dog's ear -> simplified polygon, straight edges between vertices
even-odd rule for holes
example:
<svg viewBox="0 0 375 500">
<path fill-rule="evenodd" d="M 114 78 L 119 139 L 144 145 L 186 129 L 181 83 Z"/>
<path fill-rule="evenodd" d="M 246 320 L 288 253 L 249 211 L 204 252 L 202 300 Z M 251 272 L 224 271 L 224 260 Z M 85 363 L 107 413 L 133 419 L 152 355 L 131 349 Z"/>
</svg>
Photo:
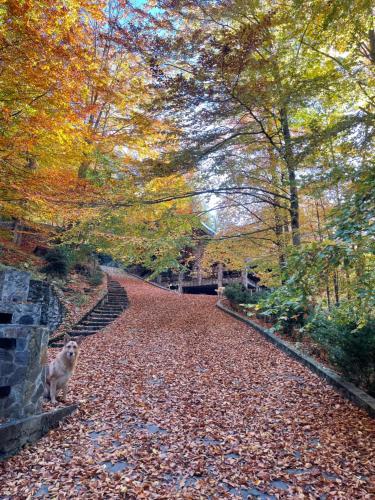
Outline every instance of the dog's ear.
<svg viewBox="0 0 375 500">
<path fill-rule="evenodd" d="M 69 335 L 67 334 L 65 334 L 64 337 L 64 345 L 68 343 L 71 339 Z"/>
<path fill-rule="evenodd" d="M 83 336 L 77 336 L 79 337 L 75 337 L 74 339 L 77 344 L 80 345 L 83 341 L 85 337 Z"/>
</svg>

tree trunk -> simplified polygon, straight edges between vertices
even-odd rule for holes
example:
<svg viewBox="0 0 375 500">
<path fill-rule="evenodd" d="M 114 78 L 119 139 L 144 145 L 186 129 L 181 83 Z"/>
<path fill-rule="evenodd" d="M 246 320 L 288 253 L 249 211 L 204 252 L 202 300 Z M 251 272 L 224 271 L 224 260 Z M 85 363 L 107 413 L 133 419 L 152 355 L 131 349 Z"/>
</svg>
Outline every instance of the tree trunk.
<svg viewBox="0 0 375 500">
<path fill-rule="evenodd" d="M 370 29 L 368 33 L 369 41 L 369 58 L 374 65 L 375 63 L 375 31 L 374 29 Z"/>
<path fill-rule="evenodd" d="M 277 247 L 279 263 L 281 274 L 285 268 L 286 264 L 286 258 L 284 250 L 284 246 L 283 235 L 284 233 L 283 220 L 278 207 L 274 207 L 275 221 L 275 227 L 276 245 Z"/>
<path fill-rule="evenodd" d="M 87 175 L 88 170 L 90 166 L 90 162 L 88 159 L 84 159 L 81 163 L 79 167 L 78 174 L 78 178 L 81 179 L 85 179 Z"/>
<path fill-rule="evenodd" d="M 15 223 L 13 233 L 13 243 L 18 246 L 20 246 L 22 241 L 22 232 L 19 230 L 22 230 L 22 226 L 20 224 L 18 220 L 16 220 Z"/>
<path fill-rule="evenodd" d="M 331 298 L 329 284 L 329 280 L 327 277 L 326 291 L 327 301 L 328 309 L 331 309 Z"/>
<path fill-rule="evenodd" d="M 285 230 L 284 226 L 285 222 L 284 220 L 285 210 L 283 210 L 275 204 L 273 207 L 274 219 L 274 224 L 275 242 L 277 249 L 280 271 L 282 273 L 286 266 L 285 244 L 284 231 Z M 273 154 L 271 154 L 271 160 L 274 167 L 272 171 L 272 181 L 275 187 L 285 184 L 285 180 L 284 176 L 282 172 L 278 172 L 277 167 L 277 162 Z M 276 198 L 274 202 L 277 202 Z"/>
<path fill-rule="evenodd" d="M 336 305 L 338 306 L 340 302 L 339 293 L 339 286 L 338 273 L 339 272 L 335 271 L 333 277 L 334 288 L 335 300 Z"/>
<path fill-rule="evenodd" d="M 87 174 L 91 164 L 91 161 L 90 154 L 86 153 L 84 153 L 83 158 L 79 167 L 78 174 L 78 178 L 81 179 L 85 179 L 87 176 Z M 93 115 L 92 114 L 90 117 L 89 123 L 92 128 L 93 119 L 94 119 Z M 88 145 L 92 145 L 92 140 L 88 139 L 85 139 L 85 141 Z"/>
<path fill-rule="evenodd" d="M 28 155 L 27 158 L 27 168 L 29 168 L 31 170 L 36 170 L 37 166 L 37 161 L 35 157 L 31 155 Z"/>
<path fill-rule="evenodd" d="M 351 300 L 351 291 L 350 287 L 351 285 L 350 281 L 350 277 L 348 269 L 345 270 L 346 279 L 347 295 L 347 299 L 350 300 Z"/>
<path fill-rule="evenodd" d="M 223 265 L 224 264 L 220 263 L 218 265 L 218 272 L 217 276 L 218 282 L 218 288 L 223 286 Z"/>
<path fill-rule="evenodd" d="M 282 130 L 284 141 L 284 158 L 287 166 L 289 186 L 290 204 L 291 227 L 292 233 L 292 242 L 294 246 L 300 246 L 301 242 L 300 234 L 299 211 L 299 207 L 298 190 L 296 176 L 296 162 L 293 151 L 290 131 L 289 127 L 287 111 L 286 108 L 282 108 L 280 114 Z"/>
</svg>

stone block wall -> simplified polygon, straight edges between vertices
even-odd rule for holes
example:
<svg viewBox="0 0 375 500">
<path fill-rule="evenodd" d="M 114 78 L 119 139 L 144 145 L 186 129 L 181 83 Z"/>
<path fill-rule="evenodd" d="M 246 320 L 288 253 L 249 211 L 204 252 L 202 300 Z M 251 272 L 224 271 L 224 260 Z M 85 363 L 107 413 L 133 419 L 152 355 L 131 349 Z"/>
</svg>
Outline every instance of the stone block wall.
<svg viewBox="0 0 375 500">
<path fill-rule="evenodd" d="M 50 331 L 54 331 L 61 323 L 65 313 L 64 308 L 53 286 L 46 282 L 35 280 L 30 280 L 28 297 L 28 301 L 40 304 L 41 308 L 40 324 L 48 327 Z"/>
<path fill-rule="evenodd" d="M 22 302 L 27 301 L 28 294 L 29 292 L 30 274 L 26 272 L 19 271 L 15 269 L 7 269 L 6 271 L 0 272 L 0 301 L 13 303 L 14 302 Z"/>
<path fill-rule="evenodd" d="M 6 321 L 2 321 L 0 316 L 0 324 L 5 323 L 19 324 L 30 325 L 37 325 L 41 323 L 41 304 L 35 303 L 14 303 L 0 302 L 0 312 L 3 316 L 5 314 L 10 315 Z"/>
<path fill-rule="evenodd" d="M 43 393 L 45 372 L 44 363 L 48 342 L 48 329 L 41 326 L 7 325 L 0 325 L 0 419 L 16 419 L 26 417 L 40 411 Z"/>
<path fill-rule="evenodd" d="M 0 272 L 0 420 L 17 419 L 24 418 L 39 412 L 42 400 L 44 384 L 44 369 L 43 364 L 47 348 L 49 331 L 53 331 L 61 323 L 63 316 L 63 308 L 55 291 L 49 283 L 30 279 L 29 273 L 10 268 Z"/>
<path fill-rule="evenodd" d="M 63 308 L 56 292 L 49 283 L 30 279 L 29 273 L 11 269 L 0 272 L 0 461 L 17 452 L 22 446 L 39 438 L 50 428 L 56 426 L 60 420 L 73 411 L 77 407 L 71 406 L 46 413 L 41 413 L 46 372 L 47 352 L 49 332 L 57 328 L 63 318 Z"/>
<path fill-rule="evenodd" d="M 62 304 L 53 286 L 46 282 L 38 280 L 31 280 L 29 273 L 16 270 L 17 269 L 8 269 L 0 273 L 0 324 L 9 323 L 14 324 L 35 325 L 39 325 L 47 326 L 52 333 L 61 323 L 65 312 Z"/>
</svg>

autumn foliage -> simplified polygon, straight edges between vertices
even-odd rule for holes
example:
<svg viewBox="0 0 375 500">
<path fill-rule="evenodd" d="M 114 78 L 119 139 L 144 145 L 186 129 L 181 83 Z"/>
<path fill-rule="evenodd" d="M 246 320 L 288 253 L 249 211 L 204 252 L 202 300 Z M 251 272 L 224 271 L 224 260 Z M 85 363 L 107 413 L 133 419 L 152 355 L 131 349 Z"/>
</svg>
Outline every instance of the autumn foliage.
<svg viewBox="0 0 375 500">
<path fill-rule="evenodd" d="M 176 126 L 154 114 L 151 105 L 155 93 L 150 84 L 151 70 L 116 38 L 116 25 L 127 24 L 132 11 L 120 2 L 65 1 L 49 2 L 9 0 L 1 5 L 0 45 L 2 55 L 0 161 L 0 216 L 6 220 L 15 220 L 30 227 L 41 224 L 54 228 L 70 243 L 90 243 L 100 247 L 102 238 L 107 241 L 109 232 L 110 247 L 116 255 L 117 231 L 107 227 L 108 215 L 123 225 L 121 234 L 126 230 L 129 244 L 137 248 L 141 256 L 146 245 L 142 230 L 129 232 L 128 227 L 138 227 L 136 208 L 144 197 L 158 198 L 158 182 L 154 173 L 148 174 L 147 161 L 152 162 L 168 147 L 174 147 L 178 132 Z M 167 211 L 169 216 L 183 208 L 183 202 L 159 205 L 157 213 L 143 209 L 143 220 L 139 223 L 158 238 L 155 218 Z M 178 192 L 184 180 L 175 177 L 171 183 Z M 181 235 L 189 231 L 190 225 L 183 221 Z M 163 181 L 159 188 L 164 194 Z"/>
</svg>

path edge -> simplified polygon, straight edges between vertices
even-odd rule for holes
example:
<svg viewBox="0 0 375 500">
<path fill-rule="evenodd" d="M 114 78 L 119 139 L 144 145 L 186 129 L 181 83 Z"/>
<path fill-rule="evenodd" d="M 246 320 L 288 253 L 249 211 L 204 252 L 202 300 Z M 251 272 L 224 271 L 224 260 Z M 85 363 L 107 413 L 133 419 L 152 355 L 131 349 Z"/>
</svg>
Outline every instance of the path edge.
<svg viewBox="0 0 375 500">
<path fill-rule="evenodd" d="M 246 324 L 260 333 L 269 341 L 288 355 L 292 357 L 311 370 L 327 382 L 342 395 L 359 407 L 363 409 L 373 418 L 375 418 L 375 398 L 371 396 L 353 384 L 343 378 L 332 370 L 324 366 L 311 357 L 302 353 L 296 349 L 289 343 L 281 339 L 275 335 L 269 330 L 250 320 L 223 305 L 221 301 L 217 301 L 216 307 L 227 314 Z"/>
</svg>

